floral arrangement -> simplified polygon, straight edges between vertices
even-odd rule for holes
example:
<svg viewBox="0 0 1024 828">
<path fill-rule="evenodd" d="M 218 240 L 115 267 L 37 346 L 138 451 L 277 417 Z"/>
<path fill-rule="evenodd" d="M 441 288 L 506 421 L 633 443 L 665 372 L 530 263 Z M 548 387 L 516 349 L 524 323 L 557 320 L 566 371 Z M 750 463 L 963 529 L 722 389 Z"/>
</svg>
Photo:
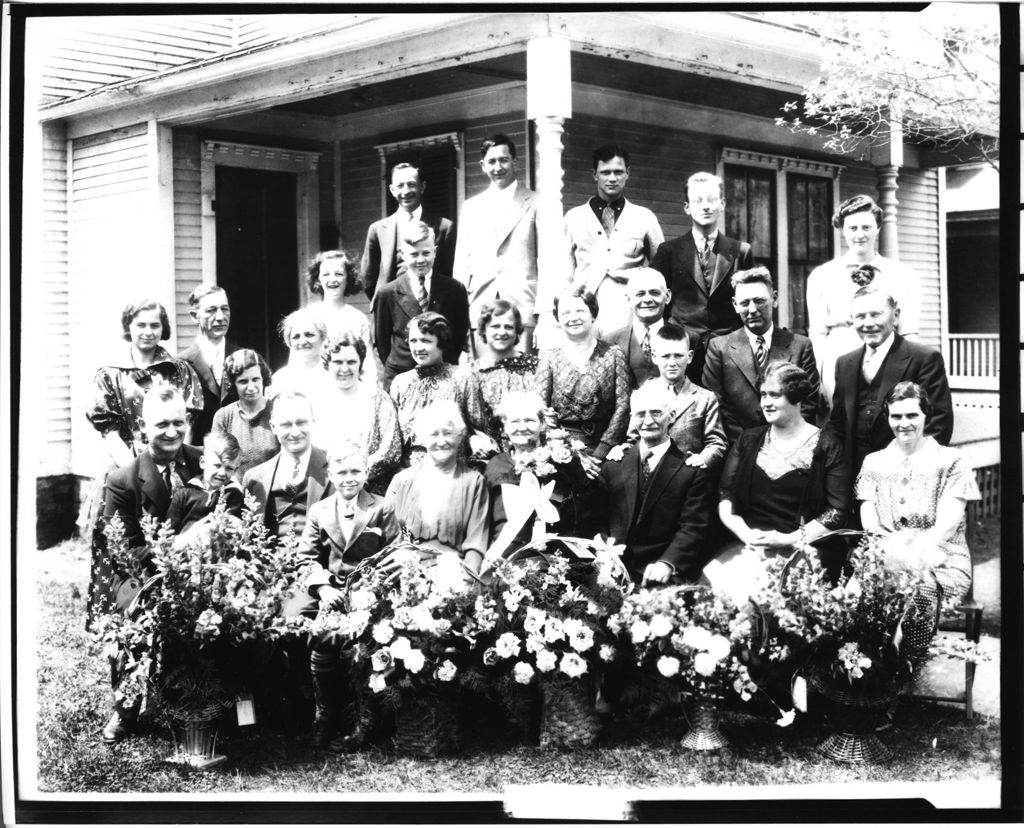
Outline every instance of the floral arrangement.
<svg viewBox="0 0 1024 828">
<path fill-rule="evenodd" d="M 546 432 L 544 444 L 528 453 L 515 452 L 514 459 L 515 472 L 521 475 L 525 472 L 531 472 L 542 480 L 551 478 L 559 472 L 559 467 L 565 467 L 577 460 L 586 449 L 585 443 L 577 439 L 571 439 L 568 432 L 563 429 L 553 428 Z"/>
<path fill-rule="evenodd" d="M 298 558 L 294 542 L 277 545 L 264 528 L 258 503 L 247 493 L 241 520 L 228 514 L 221 504 L 210 517 L 206 531 L 181 539 L 151 516 L 141 520 L 147 547 L 143 555 L 128 549 L 120 517 L 113 517 L 105 530 L 115 567 L 140 576 L 145 585 L 127 612 L 102 616 L 94 637 L 107 644 L 120 661 L 122 678 L 115 697 L 128 707 L 155 690 L 164 712 L 174 718 L 213 717 L 218 709 L 225 707 L 252 681 L 258 647 L 305 630 L 309 623 L 302 617 L 282 618 L 281 604 L 295 593 Z"/>
</svg>

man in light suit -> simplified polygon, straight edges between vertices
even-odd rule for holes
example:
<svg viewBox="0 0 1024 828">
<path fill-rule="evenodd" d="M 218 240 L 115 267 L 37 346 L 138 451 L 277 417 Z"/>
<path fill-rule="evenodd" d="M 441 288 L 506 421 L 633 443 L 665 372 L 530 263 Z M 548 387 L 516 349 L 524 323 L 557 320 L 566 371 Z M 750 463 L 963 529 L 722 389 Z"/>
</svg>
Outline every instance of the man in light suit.
<svg viewBox="0 0 1024 828">
<path fill-rule="evenodd" d="M 270 425 L 282 448 L 278 454 L 247 472 L 242 481 L 244 489 L 252 494 L 264 508 L 263 520 L 269 532 L 283 539 L 293 532 L 297 535 L 302 535 L 311 506 L 334 492 L 328 474 L 327 456 L 323 450 L 312 445 L 310 438 L 313 421 L 312 409 L 308 397 L 298 392 L 286 391 L 275 397 L 271 403 Z"/>
<path fill-rule="evenodd" d="M 734 293 L 732 303 L 743 324 L 739 330 L 711 339 L 708 347 L 701 385 L 715 393 L 720 401 L 723 424 L 729 441 L 734 442 L 743 430 L 766 424 L 760 407 L 759 386 L 764 367 L 772 361 L 788 361 L 801 368 L 806 372 L 815 392 L 801 403 L 802 414 L 805 420 L 814 424 L 817 414 L 818 389 L 820 382 L 811 341 L 807 337 L 774 327 L 772 316 L 779 301 L 768 268 L 757 267 L 736 273 L 731 280 Z"/>
<path fill-rule="evenodd" d="M 391 171 L 389 190 L 398 203 L 398 209 L 387 217 L 373 223 L 369 228 L 360 265 L 360 274 L 366 294 L 375 303 L 380 288 L 404 274 L 407 268 L 402 254 L 400 238 L 404 227 L 412 222 L 422 221 L 433 229 L 437 248 L 436 267 L 449 275 L 452 271 L 456 236 L 454 222 L 423 207 L 422 200 L 427 184 L 417 166 L 404 162 L 395 165 Z"/>
<path fill-rule="evenodd" d="M 627 547 L 622 559 L 634 580 L 643 585 L 661 585 L 671 582 L 697 582 L 707 557 L 706 548 L 709 509 L 707 480 L 703 469 L 687 464 L 684 456 L 669 438 L 669 426 L 677 402 L 664 384 L 651 383 L 632 393 L 631 412 L 633 423 L 639 428 L 640 442 L 626 451 L 621 462 L 605 462 L 600 473 L 601 490 L 605 496 L 608 534 Z"/>
<path fill-rule="evenodd" d="M 444 315 L 451 329 L 452 340 L 444 351 L 444 360 L 455 365 L 465 347 L 469 328 L 469 306 L 464 286 L 434 267 L 434 244 L 432 228 L 421 222 L 413 222 L 404 229 L 401 241 L 408 268 L 404 275 L 380 288 L 374 310 L 376 347 L 384 367 L 384 389 L 389 390 L 394 377 L 416 366 L 409 349 L 408 328 L 411 320 L 422 313 L 432 311 Z"/>
<path fill-rule="evenodd" d="M 648 265 L 665 238 L 654 212 L 629 201 L 623 196 L 630 172 L 630 154 L 616 145 L 605 145 L 593 151 L 593 177 L 597 184 L 597 194 L 584 204 L 569 210 L 563 220 L 569 255 L 569 273 L 575 287 L 582 286 L 597 297 L 599 306 L 598 326 L 603 334 L 629 326 L 631 319 L 627 282 L 633 269 Z"/>
<path fill-rule="evenodd" d="M 639 267 L 631 269 L 625 295 L 632 306 L 632 317 L 628 325 L 601 337 L 604 342 L 618 346 L 625 353 L 629 373 L 631 390 L 635 390 L 651 378 L 659 375 L 659 370 L 653 357 L 653 340 L 664 324 L 664 312 L 671 299 L 671 293 L 667 288 L 664 278 L 660 272 L 648 267 Z"/>
<path fill-rule="evenodd" d="M 852 310 L 853 327 L 865 345 L 839 357 L 836 364 L 835 387 L 829 425 L 844 441 L 845 450 L 855 478 L 866 455 L 882 449 L 894 439 L 884 411 L 884 399 L 899 381 L 913 381 L 924 389 L 932 405 L 932 413 L 925 426 L 925 433 L 947 446 L 953 433 L 954 418 L 952 400 L 943 358 L 937 350 L 904 338 L 895 332 L 899 317 L 899 310 L 892 296 L 879 288 L 869 285 L 859 289 L 854 295 Z"/>
<path fill-rule="evenodd" d="M 662 244 L 650 265 L 663 274 L 674 297 L 668 311 L 668 319 L 688 330 L 693 338 L 694 356 L 687 375 L 700 385 L 708 341 L 712 338 L 739 329 L 740 321 L 732 304 L 731 275 L 737 271 L 753 268 L 754 263 L 750 244 L 726 237 L 718 231 L 718 223 L 725 206 L 723 182 L 719 177 L 705 173 L 698 173 L 687 179 L 684 212 L 691 217 L 693 225 L 690 233 Z"/>
<path fill-rule="evenodd" d="M 523 335 L 524 348 L 528 352 L 532 349 L 538 274 L 536 214 L 539 195 L 518 183 L 515 146 L 507 135 L 497 134 L 482 141 L 480 166 L 491 182 L 487 190 L 465 201 L 461 215 L 453 276 L 466 287 L 469 301 L 471 327 L 476 332 L 482 307 L 500 297 L 519 307 L 525 327 Z M 474 356 L 481 352 L 483 344 L 473 339 Z"/>
<path fill-rule="evenodd" d="M 230 305 L 225 291 L 215 285 L 204 284 L 196 288 L 189 297 L 190 315 L 199 325 L 199 334 L 191 346 L 177 356 L 194 367 L 202 385 L 204 402 L 203 407 L 192 426 L 191 443 L 200 446 L 211 429 L 214 416 L 217 410 L 239 399 L 233 382 L 224 379 L 224 359 L 238 347 L 226 340 L 231 317 Z"/>
</svg>

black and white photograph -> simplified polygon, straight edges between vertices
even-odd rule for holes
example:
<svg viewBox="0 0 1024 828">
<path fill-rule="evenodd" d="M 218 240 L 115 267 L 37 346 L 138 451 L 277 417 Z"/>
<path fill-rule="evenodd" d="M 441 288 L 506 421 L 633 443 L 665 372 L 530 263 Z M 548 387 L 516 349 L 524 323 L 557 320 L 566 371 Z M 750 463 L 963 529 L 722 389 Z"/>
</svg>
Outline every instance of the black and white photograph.
<svg viewBox="0 0 1024 828">
<path fill-rule="evenodd" d="M 270 4 L 4 4 L 5 304 L 9 549 L 1 568 L 0 750 L 4 822 L 487 822 L 517 820 L 681 822 L 1004 820 L 1020 814 L 1021 436 L 1019 254 L 1019 8 L 993 3 L 845 6 L 569 6 Z"/>
</svg>

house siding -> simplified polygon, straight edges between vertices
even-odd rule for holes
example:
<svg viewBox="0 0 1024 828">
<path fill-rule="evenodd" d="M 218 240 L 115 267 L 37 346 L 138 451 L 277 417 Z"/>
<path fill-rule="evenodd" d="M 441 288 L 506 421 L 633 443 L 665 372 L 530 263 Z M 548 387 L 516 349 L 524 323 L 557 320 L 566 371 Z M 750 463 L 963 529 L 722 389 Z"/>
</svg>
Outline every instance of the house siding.
<svg viewBox="0 0 1024 828">
<path fill-rule="evenodd" d="M 197 131 L 190 129 L 175 129 L 173 139 L 173 163 L 175 290 L 176 303 L 174 324 L 177 332 L 178 348 L 183 350 L 190 346 L 198 333 L 198 326 L 190 315 L 188 299 L 191 293 L 202 281 L 202 241 L 200 180 L 201 174 L 200 141 Z"/>
</svg>

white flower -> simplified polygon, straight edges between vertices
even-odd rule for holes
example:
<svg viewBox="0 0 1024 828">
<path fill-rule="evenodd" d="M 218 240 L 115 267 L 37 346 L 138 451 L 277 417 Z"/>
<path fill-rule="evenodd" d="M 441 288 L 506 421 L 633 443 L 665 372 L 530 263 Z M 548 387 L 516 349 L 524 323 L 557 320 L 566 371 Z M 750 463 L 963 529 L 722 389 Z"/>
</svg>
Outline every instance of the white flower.
<svg viewBox="0 0 1024 828">
<path fill-rule="evenodd" d="M 593 630 L 589 627 L 584 625 L 575 633 L 569 636 L 569 640 L 570 646 L 578 652 L 585 652 L 591 648 L 594 643 L 594 637 Z"/>
<path fill-rule="evenodd" d="M 532 607 L 527 608 L 526 616 L 523 622 L 524 631 L 528 633 L 538 633 L 542 630 L 546 616 L 543 611 Z"/>
<path fill-rule="evenodd" d="M 515 613 L 519 608 L 521 602 L 526 596 L 526 591 L 517 585 L 512 587 L 504 594 L 503 599 L 506 609 L 510 613 Z"/>
<path fill-rule="evenodd" d="M 616 657 L 616 650 L 614 646 L 607 644 L 601 646 L 599 653 L 599 657 L 606 662 L 611 662 Z"/>
<path fill-rule="evenodd" d="M 416 648 L 412 648 L 404 655 L 403 659 L 406 669 L 413 673 L 418 673 L 425 666 L 425 657 L 422 651 Z"/>
<path fill-rule="evenodd" d="M 432 631 L 435 635 L 444 636 L 451 632 L 452 626 L 451 622 L 447 619 L 444 618 L 438 619 L 433 622 Z"/>
<path fill-rule="evenodd" d="M 671 621 L 668 617 L 662 614 L 657 614 L 652 619 L 650 623 L 650 634 L 656 638 L 661 638 L 670 635 L 673 629 Z"/>
<path fill-rule="evenodd" d="M 707 650 L 711 638 L 711 634 L 706 628 L 689 625 L 683 630 L 682 639 L 683 645 L 688 648 L 695 650 Z"/>
<path fill-rule="evenodd" d="M 557 662 L 557 657 L 555 653 L 547 649 L 543 649 L 537 652 L 536 658 L 537 668 L 543 672 L 549 672 L 555 669 Z"/>
<path fill-rule="evenodd" d="M 390 622 L 386 621 L 382 621 L 374 625 L 372 633 L 374 640 L 381 644 L 386 644 L 390 642 L 394 636 L 394 630 Z"/>
<path fill-rule="evenodd" d="M 379 672 L 383 672 L 392 666 L 393 662 L 393 658 L 388 650 L 384 649 L 373 653 L 371 657 L 371 662 L 373 670 Z"/>
<path fill-rule="evenodd" d="M 559 641 L 565 637 L 565 635 L 562 622 L 558 619 L 553 617 L 548 617 L 545 623 L 544 630 L 544 639 L 549 643 L 553 643 Z"/>
<path fill-rule="evenodd" d="M 533 679 L 534 673 L 534 669 L 530 664 L 523 662 L 517 662 L 513 669 L 513 675 L 516 682 L 522 684 L 527 684 Z"/>
<path fill-rule="evenodd" d="M 405 636 L 396 638 L 389 648 L 393 657 L 403 661 L 411 649 L 411 642 Z"/>
<path fill-rule="evenodd" d="M 693 661 L 695 671 L 704 676 L 709 677 L 714 673 L 718 663 L 718 661 L 708 653 L 701 652 L 696 654 Z"/>
<path fill-rule="evenodd" d="M 392 626 L 397 629 L 406 629 L 413 625 L 413 617 L 411 608 L 407 606 L 400 606 L 395 610 L 393 618 L 391 621 Z"/>
<path fill-rule="evenodd" d="M 680 663 L 679 659 L 671 656 L 663 656 L 658 659 L 656 666 L 659 672 L 666 678 L 670 678 L 678 674 L 680 667 Z"/>
<path fill-rule="evenodd" d="M 435 621 L 429 608 L 422 603 L 411 609 L 411 624 L 415 630 L 427 632 L 432 630 L 435 624 Z"/>
<path fill-rule="evenodd" d="M 542 635 L 537 633 L 528 636 L 525 647 L 529 653 L 537 653 L 545 648 L 545 641 Z"/>
<path fill-rule="evenodd" d="M 562 672 L 571 678 L 575 678 L 580 676 L 587 672 L 587 662 L 575 653 L 565 653 L 562 657 L 560 667 Z"/>
<path fill-rule="evenodd" d="M 859 599 L 861 596 L 863 591 L 858 579 L 854 576 L 851 576 L 845 587 L 845 591 L 847 595 L 855 599 Z"/>
<path fill-rule="evenodd" d="M 352 610 L 369 610 L 376 602 L 376 596 L 371 590 L 363 588 L 364 589 L 358 589 L 351 593 L 349 599 Z"/>
<path fill-rule="evenodd" d="M 520 640 L 516 634 L 511 632 L 506 632 L 497 639 L 495 646 L 498 655 L 502 658 L 511 658 L 517 656 L 521 649 L 521 644 Z"/>
<path fill-rule="evenodd" d="M 776 724 L 781 727 L 788 727 L 795 719 L 795 710 L 792 709 L 787 711 L 780 711 L 781 715 Z"/>
<path fill-rule="evenodd" d="M 379 673 L 373 673 L 370 677 L 368 684 L 374 693 L 379 693 L 385 690 L 387 686 L 384 676 Z"/>
<path fill-rule="evenodd" d="M 575 635 L 579 634 L 580 630 L 584 628 L 584 624 L 581 620 L 574 618 L 567 618 L 562 623 L 562 628 L 564 632 L 570 639 Z"/>
<path fill-rule="evenodd" d="M 457 668 L 451 660 L 446 659 L 437 669 L 436 674 L 438 679 L 443 682 L 447 682 L 453 680 L 457 672 Z"/>
<path fill-rule="evenodd" d="M 715 634 L 711 638 L 706 649 L 709 654 L 717 661 L 721 661 L 727 657 L 731 650 L 731 641 L 726 637 L 719 634 Z"/>
<path fill-rule="evenodd" d="M 630 629 L 630 632 L 633 643 L 638 644 L 645 642 L 650 637 L 650 627 L 644 620 L 637 620 Z"/>
</svg>

